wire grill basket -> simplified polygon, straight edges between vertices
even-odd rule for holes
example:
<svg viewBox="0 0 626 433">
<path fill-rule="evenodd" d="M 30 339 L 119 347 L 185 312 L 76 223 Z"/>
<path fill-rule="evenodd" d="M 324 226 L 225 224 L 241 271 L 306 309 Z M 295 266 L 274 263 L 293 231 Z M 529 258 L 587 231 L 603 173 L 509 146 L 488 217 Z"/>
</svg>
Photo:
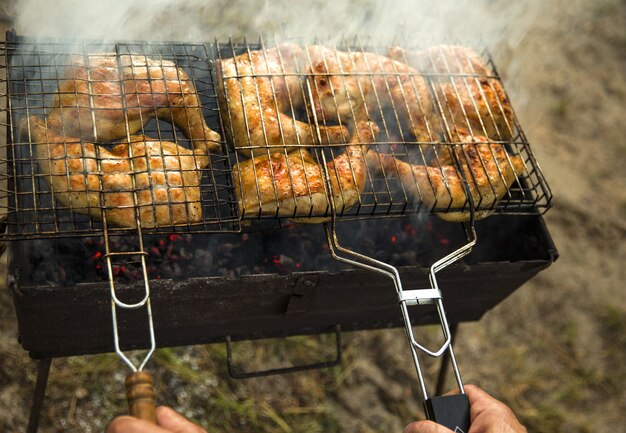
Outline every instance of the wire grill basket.
<svg viewBox="0 0 626 433">
<path fill-rule="evenodd" d="M 346 219 L 392 217 L 414 212 L 433 213 L 449 221 L 463 221 L 473 204 L 478 217 L 493 214 L 538 214 L 549 208 L 552 196 L 506 95 L 489 54 L 449 45 L 414 50 L 366 45 L 356 39 L 338 47 L 318 44 L 219 43 L 116 43 L 112 49 L 96 45 L 33 41 L 12 35 L 0 48 L 5 72 L 0 80 L 7 102 L 0 112 L 7 127 L 8 142 L 0 146 L 0 203 L 8 229 L 4 239 L 80 236 L 101 233 L 105 223 L 111 233 L 124 233 L 140 225 L 145 233 L 177 231 L 195 233 L 239 232 L 248 228 L 244 220 L 266 219 L 317 222 L 333 218 Z"/>
</svg>

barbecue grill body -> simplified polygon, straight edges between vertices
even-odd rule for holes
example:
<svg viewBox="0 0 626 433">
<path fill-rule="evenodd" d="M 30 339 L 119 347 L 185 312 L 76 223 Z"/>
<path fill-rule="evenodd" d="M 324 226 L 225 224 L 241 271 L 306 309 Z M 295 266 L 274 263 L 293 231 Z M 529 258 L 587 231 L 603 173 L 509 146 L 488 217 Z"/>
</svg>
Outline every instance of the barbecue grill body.
<svg viewBox="0 0 626 433">
<path fill-rule="evenodd" d="M 376 329 L 404 326 L 391 280 L 364 270 L 346 268 L 337 272 L 322 271 L 296 272 L 285 275 L 271 274 L 246 275 L 236 278 L 214 277 L 200 277 L 181 280 L 150 280 L 158 348 L 165 347 L 221 342 L 228 336 L 235 340 L 290 336 L 331 332 L 337 324 L 345 331 Z M 442 271 L 438 279 L 445 300 L 449 321 L 453 323 L 476 321 L 536 274 L 550 265 L 559 256 L 541 216 L 491 217 L 491 223 L 478 223 L 478 236 L 481 240 L 467 259 Z M 34 359 L 111 352 L 113 348 L 110 314 L 110 294 L 107 282 L 75 284 L 71 286 L 22 284 L 24 273 L 28 272 L 25 244 L 17 242 L 9 244 L 10 261 L 9 284 L 12 291 L 17 315 L 20 342 Z M 122 339 L 129 348 L 139 348 L 147 346 L 145 320 L 142 315 L 129 312 L 121 317 L 123 333 Z M 428 267 L 406 266 L 398 268 L 407 290 L 428 287 Z M 424 305 L 412 316 L 415 325 L 439 323 L 436 311 Z M 124 293 L 129 296 L 142 296 L 142 283 L 138 282 Z M 500 233 L 494 234 L 494 225 Z"/>
<path fill-rule="evenodd" d="M 32 143 L 19 135 L 17 125 L 25 115 L 44 115 L 50 106 L 49 98 L 57 93 L 59 76 L 57 68 L 65 60 L 68 49 L 53 42 L 38 45 L 9 33 L 4 53 L 7 63 L 9 117 L 7 157 L 8 211 L 6 240 L 16 241 L 9 245 L 10 262 L 9 285 L 13 293 L 21 343 L 34 359 L 113 351 L 110 284 L 107 280 L 64 285 L 51 283 L 32 284 L 29 278 L 38 264 L 28 259 L 29 242 L 34 239 L 53 244 L 68 238 L 102 235 L 104 227 L 102 221 L 89 219 L 56 202 L 31 153 Z M 345 268 L 338 271 L 319 269 L 307 272 L 252 274 L 234 278 L 201 275 L 179 280 L 150 279 L 150 298 L 153 310 L 157 347 L 208 343 L 232 339 L 249 339 L 324 332 L 339 326 L 344 330 L 363 330 L 404 325 L 393 284 L 386 277 L 362 270 Z M 437 275 L 451 324 L 478 319 L 535 274 L 549 266 L 558 255 L 539 212 L 548 208 L 552 197 L 520 127 L 515 123 L 516 137 L 507 145 L 524 157 L 527 174 L 500 203 L 499 214 L 477 224 L 479 242 L 471 255 Z M 213 63 L 263 46 L 229 44 L 116 44 L 116 53 L 138 53 L 175 62 L 194 82 L 208 126 L 223 133 Z M 203 224 L 175 228 L 181 233 L 220 235 L 246 231 L 248 221 L 240 220 L 231 169 L 242 157 L 224 146 L 224 154 L 212 154 L 210 167 L 202 175 Z M 410 199 L 399 182 L 371 174 L 373 191 L 364 190 L 361 203 L 336 215 L 340 220 L 389 219 L 419 212 L 424 219 L 427 209 Z M 141 311 L 124 311 L 119 318 L 121 336 L 125 349 L 146 347 L 146 321 Z M 429 288 L 428 267 L 434 261 L 424 260 L 422 265 L 399 267 L 404 289 Z M 168 122 L 150 121 L 142 131 L 161 140 L 183 142 Z M 430 151 L 430 144 L 413 142 L 399 147 L 405 157 L 422 155 L 415 162 L 421 162 Z M 416 324 L 439 323 L 436 312 L 425 307 L 412 317 Z M 125 296 L 142 298 L 143 281 L 122 289 Z M 136 236 L 138 232 L 108 226 L 114 236 Z M 343 149 L 319 147 L 315 153 L 328 156 Z M 398 126 L 386 140 L 384 146 L 395 145 Z M 41 249 L 39 261 L 51 260 L 45 251 L 57 251 L 52 247 Z M 454 243 L 437 259 L 454 250 Z M 443 203 L 440 212 L 450 210 Z M 460 225 L 448 225 L 461 232 Z M 493 242 L 494 231 L 501 232 Z M 264 221 L 276 219 L 272 214 Z"/>
</svg>

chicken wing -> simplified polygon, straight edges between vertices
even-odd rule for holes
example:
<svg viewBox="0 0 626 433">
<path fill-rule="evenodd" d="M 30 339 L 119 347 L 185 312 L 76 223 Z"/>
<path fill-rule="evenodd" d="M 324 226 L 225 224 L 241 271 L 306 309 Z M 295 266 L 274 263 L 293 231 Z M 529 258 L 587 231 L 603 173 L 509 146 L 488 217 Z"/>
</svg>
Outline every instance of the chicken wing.
<svg viewBox="0 0 626 433">
<path fill-rule="evenodd" d="M 310 81 L 313 94 L 314 106 L 318 118 L 325 121 L 356 122 L 369 120 L 377 116 L 384 117 L 383 111 L 390 108 L 399 115 L 403 127 L 407 128 L 418 141 L 434 141 L 436 123 L 431 121 L 433 110 L 432 99 L 425 79 L 414 69 L 404 63 L 395 61 L 375 53 L 359 51 L 341 51 L 320 46 L 310 46 L 306 48 L 311 62 L 311 74 Z"/>
<path fill-rule="evenodd" d="M 233 169 L 233 173 L 240 212 L 242 216 L 255 217 L 263 215 L 298 218 L 298 222 L 318 223 L 328 219 L 310 216 L 324 214 L 330 211 L 323 170 L 305 148 L 287 153 L 274 153 L 269 156 L 257 157 L 237 164 Z M 379 128 L 371 122 L 359 122 L 346 151 L 328 163 L 327 167 L 330 179 L 330 185 L 336 213 L 341 214 L 359 201 L 365 185 L 366 175 L 366 144 L 373 142 Z"/>
<path fill-rule="evenodd" d="M 205 147 L 212 151 L 220 150 L 220 135 L 208 127 L 202 113 L 201 104 L 194 85 L 183 69 L 177 67 L 173 62 L 152 59 L 137 55 L 99 54 L 73 57 L 59 84 L 58 92 L 52 99 L 52 109 L 48 114 L 47 125 L 57 133 L 69 137 L 75 137 L 90 141 L 107 142 L 124 139 L 140 130 L 149 120 L 155 117 L 171 123 L 178 127 L 188 139 L 192 140 L 194 148 Z"/>
<path fill-rule="evenodd" d="M 107 223 L 115 226 L 132 228 L 136 227 L 136 209 L 138 209 L 141 226 L 145 228 L 162 227 L 195 223 L 202 220 L 201 195 L 200 191 L 201 169 L 208 166 L 209 160 L 205 150 L 189 150 L 174 143 L 154 140 L 142 135 L 132 136 L 130 141 L 115 145 L 111 150 L 73 138 L 60 135 L 53 129 L 49 128 L 44 118 L 32 116 L 21 121 L 22 137 L 28 136 L 29 142 L 33 145 L 40 172 L 49 186 L 55 200 L 63 207 L 72 211 L 85 214 L 97 219 L 102 219 L 104 213 Z"/>
<path fill-rule="evenodd" d="M 316 143 L 316 132 L 312 124 L 296 120 L 299 111 L 304 109 L 307 98 L 301 77 L 304 73 L 307 61 L 306 55 L 302 47 L 292 44 L 284 44 L 271 49 L 251 51 L 232 58 L 216 61 L 218 95 L 226 137 L 233 147 L 246 156 L 251 156 L 256 152 L 248 147 L 286 146 L 288 151 L 298 148 L 290 145 L 301 145 L 308 146 Z M 341 126 L 321 127 L 322 144 L 343 143 L 348 139 L 348 130 Z M 265 155 L 265 150 L 257 151 L 257 155 Z M 281 151 L 278 147 L 269 152 Z"/>
<path fill-rule="evenodd" d="M 400 160 L 392 156 L 369 152 L 368 161 L 377 169 L 398 177 L 406 192 L 416 200 L 421 201 L 441 219 L 452 222 L 468 221 L 471 217 L 464 184 L 464 178 L 467 182 L 476 210 L 475 219 L 485 218 L 493 213 L 498 202 L 508 193 L 511 186 L 525 170 L 524 160 L 519 155 L 509 155 L 502 145 L 493 142 L 484 137 L 474 136 L 464 133 L 459 136 L 461 144 L 454 145 L 454 151 L 460 163 L 462 171 L 461 175 L 453 164 L 450 153 L 443 152 L 440 160 L 434 161 L 429 165 L 411 164 Z"/>
<path fill-rule="evenodd" d="M 436 102 L 451 129 L 458 128 L 470 129 L 473 133 L 483 135 L 495 140 L 508 140 L 513 134 L 512 109 L 500 81 L 493 78 L 494 72 L 490 70 L 479 55 L 472 48 L 450 45 L 440 45 L 419 52 L 393 47 L 388 50 L 388 57 L 407 64 L 426 74 L 432 74 L 430 79 L 435 92 Z"/>
</svg>

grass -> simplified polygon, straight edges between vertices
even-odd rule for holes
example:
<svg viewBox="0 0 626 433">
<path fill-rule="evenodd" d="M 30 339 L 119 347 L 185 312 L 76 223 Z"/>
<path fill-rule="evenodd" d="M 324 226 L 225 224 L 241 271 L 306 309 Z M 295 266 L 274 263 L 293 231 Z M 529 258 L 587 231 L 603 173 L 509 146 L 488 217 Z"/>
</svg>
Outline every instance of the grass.
<svg viewBox="0 0 626 433">
<path fill-rule="evenodd" d="M 246 433 L 337 432 L 339 424 L 326 404 L 328 392 L 337 386 L 336 378 L 342 376 L 341 369 L 322 370 L 281 377 L 236 381 L 226 376 L 224 344 L 192 347 L 158 349 L 146 367 L 154 376 L 158 403 L 172 406 L 210 431 Z M 81 419 L 89 412 L 106 413 L 110 416 L 94 422 L 91 428 L 97 431 L 104 428 L 110 417 L 127 412 L 122 381 L 129 370 L 114 354 L 57 359 L 53 364 L 47 391 L 49 395 L 62 396 L 61 404 L 55 404 L 53 410 L 45 410 L 42 424 L 48 425 L 59 419 L 63 420 L 58 426 L 63 432 L 82 431 Z M 302 358 L 325 351 L 325 342 L 313 342 L 309 339 L 299 338 L 294 341 L 272 341 L 253 348 L 249 354 L 252 359 L 285 354 L 285 344 L 293 350 L 295 357 Z"/>
<path fill-rule="evenodd" d="M 619 11 L 619 6 L 617 0 L 605 0 L 597 1 L 597 0 L 592 3 L 592 15 L 596 18 L 603 18 L 614 14 Z"/>
<path fill-rule="evenodd" d="M 345 417 L 361 418 L 359 426 L 350 431 L 383 431 L 376 427 L 376 416 L 366 419 L 371 399 L 363 399 L 363 394 L 353 394 L 354 406 L 344 406 L 345 388 L 370 390 L 380 398 L 379 405 L 399 420 L 413 420 L 419 415 L 418 396 L 411 392 L 399 396 L 388 392 L 391 387 L 400 384 L 414 390 L 417 384 L 410 363 L 410 356 L 401 330 L 348 334 L 344 338 L 344 361 L 341 367 L 277 377 L 237 381 L 227 377 L 225 344 L 219 344 L 157 350 L 147 367 L 157 381 L 158 403 L 172 406 L 210 431 L 224 433 L 266 433 L 317 432 L 332 433 L 345 431 Z M 494 385 L 502 394 L 497 396 L 515 408 L 531 433 L 594 432 L 586 408 L 590 401 L 603 394 L 623 398 L 622 384 L 626 381 L 626 367 L 622 364 L 626 346 L 626 311 L 622 306 L 601 303 L 591 310 L 596 317 L 607 368 L 590 368 L 576 351 L 581 325 L 569 317 L 563 317 L 557 328 L 537 339 L 533 345 L 517 345 L 510 335 L 496 339 L 490 353 L 496 361 L 491 365 L 497 369 L 484 377 L 490 382 L 490 375 L 506 379 L 508 386 Z M 128 369 L 114 354 L 54 360 L 48 392 L 54 400 L 47 400 L 42 425 L 48 426 L 45 432 L 102 432 L 108 420 L 126 411 L 123 382 Z M 237 356 L 242 356 L 258 367 L 267 361 L 283 363 L 285 359 L 302 361 L 324 355 L 334 343 L 334 336 L 320 338 L 302 337 L 280 341 L 255 342 L 237 345 Z M 437 343 L 440 337 L 436 326 L 418 329 L 418 339 L 426 344 Z M 386 375 L 382 384 L 363 368 L 364 363 L 372 363 Z M 434 364 L 427 372 L 430 384 L 437 370 Z M 364 406 L 361 414 L 350 414 L 350 407 Z M 397 359 L 405 360 L 404 365 L 397 366 Z M 460 350 L 465 331 L 461 330 Z M 461 360 L 469 359 L 461 353 Z"/>
<path fill-rule="evenodd" d="M 555 88 L 554 92 L 555 96 L 554 99 L 554 103 L 552 111 L 554 116 L 557 121 L 562 123 L 567 120 L 570 113 L 572 109 L 573 103 L 572 97 L 567 88 L 561 88 L 557 89 Z"/>
<path fill-rule="evenodd" d="M 626 352 L 626 307 L 612 304 L 606 304 L 598 307 L 598 314 L 602 340 L 604 343 L 604 348 L 606 367 L 606 382 L 610 385 L 612 392 L 619 396 L 624 397 L 625 393 L 622 385 L 626 380 L 626 365 L 624 365 L 624 355 Z"/>
<path fill-rule="evenodd" d="M 322 432 L 336 431 L 337 422 L 325 403 L 327 390 L 335 387 L 337 379 L 342 374 L 336 369 L 322 370 L 275 378 L 253 379 L 239 381 L 228 378 L 225 371 L 226 352 L 224 345 L 211 345 L 192 348 L 162 349 L 157 351 L 153 361 L 159 370 L 163 369 L 170 379 L 175 378 L 177 390 L 184 389 L 188 395 L 184 405 L 197 408 L 190 414 L 210 431 L 229 432 L 286 433 L 303 431 Z M 272 341 L 237 343 L 234 347 L 234 359 L 242 358 L 251 365 L 242 368 L 246 370 L 252 368 L 265 369 L 264 363 L 285 364 L 285 356 L 300 362 L 311 362 L 311 357 L 315 360 L 328 351 L 329 338 L 323 336 L 319 338 L 301 337 Z M 164 382 L 163 387 L 164 398 L 176 391 Z M 271 384 L 281 384 L 282 388 L 274 389 Z"/>
</svg>

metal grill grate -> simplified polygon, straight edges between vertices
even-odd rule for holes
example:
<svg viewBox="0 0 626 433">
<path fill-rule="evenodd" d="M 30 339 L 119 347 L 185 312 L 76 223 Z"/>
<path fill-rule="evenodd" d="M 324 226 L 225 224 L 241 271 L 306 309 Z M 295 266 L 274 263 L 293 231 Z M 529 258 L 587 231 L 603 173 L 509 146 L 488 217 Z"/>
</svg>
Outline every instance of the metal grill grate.
<svg viewBox="0 0 626 433">
<path fill-rule="evenodd" d="M 501 85 L 501 81 L 487 53 L 474 56 L 473 52 L 436 47 L 418 52 L 364 44 L 357 39 L 341 46 L 251 43 L 116 43 L 113 51 L 96 44 L 69 45 L 57 42 L 36 42 L 14 36 L 0 46 L 6 73 L 1 79 L 6 89 L 6 121 L 9 143 L 0 145 L 0 204 L 9 228 L 3 239 L 80 236 L 102 233 L 106 218 L 110 233 L 125 233 L 139 221 L 145 233 L 178 231 L 196 233 L 238 232 L 244 229 L 241 220 L 291 218 L 306 222 L 326 220 L 334 215 L 342 219 L 390 217 L 416 212 L 432 212 L 451 221 L 462 220 L 470 212 L 469 192 L 478 216 L 493 214 L 541 214 L 551 205 L 551 194 Z M 124 180 L 111 195 L 106 170 L 120 142 L 126 147 Z M 175 75 L 171 80 L 179 87 L 191 86 L 198 99 L 181 98 L 163 81 L 170 61 Z M 198 111 L 210 129 L 223 137 L 194 134 L 193 111 Z M 114 62 L 115 78 L 99 75 L 98 62 L 108 55 Z M 116 118 L 122 136 L 108 137 L 103 121 Z M 169 157 L 179 168 L 163 169 L 141 154 L 150 150 L 164 166 Z M 203 137 L 209 142 L 208 160 L 191 152 L 199 147 Z M 55 136 L 59 135 L 57 153 L 41 151 Z M 104 100 L 98 87 L 113 83 L 114 90 Z M 82 184 L 77 195 L 67 186 L 77 178 Z M 161 72 L 140 73 L 151 64 L 159 65 Z M 59 111 L 60 123 L 53 124 L 52 111 Z M 36 135 L 37 119 L 41 119 L 41 136 Z"/>
<path fill-rule="evenodd" d="M 6 69 L 9 144 L 4 147 L 2 178 L 8 230 L 6 238 L 55 237 L 89 235 L 102 232 L 105 217 L 111 233 L 127 231 L 139 217 L 146 232 L 220 232 L 240 230 L 230 178 L 230 162 L 221 150 L 221 143 L 197 126 L 193 115 L 206 121 L 209 131 L 219 129 L 219 117 L 211 72 L 209 46 L 205 44 L 176 44 L 116 43 L 113 51 L 104 52 L 101 46 L 84 43 L 80 46 L 49 42 L 32 43 L 20 37 L 2 45 Z M 202 148 L 205 139 L 210 146 L 208 151 L 194 153 L 187 149 Z M 115 128 L 107 128 L 110 118 L 116 123 Z"/>
<path fill-rule="evenodd" d="M 489 55 L 458 46 L 442 45 L 417 51 L 363 44 L 357 39 L 336 47 L 319 44 L 285 44 L 266 46 L 262 40 L 255 44 L 217 43 L 216 75 L 224 132 L 231 149 L 236 149 L 233 175 L 242 217 L 252 219 L 285 217 L 316 222 L 335 216 L 344 219 L 396 216 L 414 212 L 433 212 L 449 222 L 469 220 L 471 198 L 478 218 L 493 214 L 538 214 L 550 208 L 551 194 L 514 113 Z"/>
</svg>

